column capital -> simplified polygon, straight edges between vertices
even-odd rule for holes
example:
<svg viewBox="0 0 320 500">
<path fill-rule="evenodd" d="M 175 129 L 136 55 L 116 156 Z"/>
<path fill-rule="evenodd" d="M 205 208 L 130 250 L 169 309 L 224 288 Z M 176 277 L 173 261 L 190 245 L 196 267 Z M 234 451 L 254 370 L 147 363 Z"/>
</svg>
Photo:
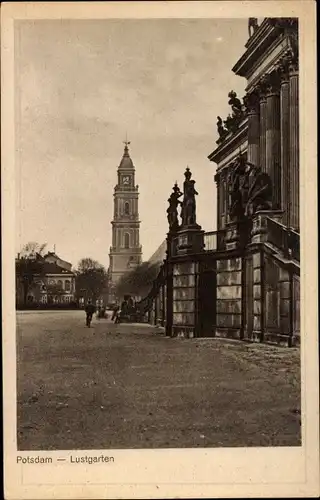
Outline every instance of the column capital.
<svg viewBox="0 0 320 500">
<path fill-rule="evenodd" d="M 281 84 L 289 81 L 289 78 L 290 74 L 297 72 L 299 64 L 298 63 L 298 56 L 291 51 L 287 51 L 284 55 L 279 62 L 277 69 L 278 74 L 281 81 Z"/>
<path fill-rule="evenodd" d="M 258 96 L 259 94 L 260 101 L 265 101 L 266 99 L 268 84 L 268 79 L 267 75 L 263 75 L 255 87 L 254 91 Z"/>
<path fill-rule="evenodd" d="M 278 72 L 281 84 L 288 83 L 289 79 L 289 69 L 290 59 L 288 54 L 285 54 L 281 60 L 280 60 L 278 65 L 277 68 L 277 72 Z"/>
<path fill-rule="evenodd" d="M 274 70 L 273 72 L 268 75 L 267 76 L 266 83 L 266 87 L 267 97 L 270 96 L 275 95 L 279 95 L 280 91 L 280 78 L 279 74 L 277 70 Z"/>
<path fill-rule="evenodd" d="M 289 75 L 295 73 L 297 73 L 299 69 L 299 61 L 298 57 L 292 57 L 290 58 L 289 67 Z"/>
<path fill-rule="evenodd" d="M 250 114 L 258 114 L 259 112 L 260 97 L 258 89 L 258 87 L 251 92 L 246 94 L 243 99 L 244 104 L 246 108 L 247 113 Z"/>
<path fill-rule="evenodd" d="M 214 175 L 214 180 L 218 185 L 224 181 L 226 180 L 227 174 L 227 168 L 224 168 L 220 170 Z"/>
</svg>

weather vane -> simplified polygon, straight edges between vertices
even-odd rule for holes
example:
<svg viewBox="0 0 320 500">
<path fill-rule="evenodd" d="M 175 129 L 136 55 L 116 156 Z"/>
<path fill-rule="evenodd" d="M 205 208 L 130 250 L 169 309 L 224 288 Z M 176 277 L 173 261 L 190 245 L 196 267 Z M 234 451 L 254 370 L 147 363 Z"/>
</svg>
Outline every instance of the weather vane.
<svg viewBox="0 0 320 500">
<path fill-rule="evenodd" d="M 126 133 L 126 137 L 125 141 L 123 141 L 126 147 L 129 145 L 130 145 L 130 141 L 128 141 L 127 136 L 127 131 Z"/>
</svg>

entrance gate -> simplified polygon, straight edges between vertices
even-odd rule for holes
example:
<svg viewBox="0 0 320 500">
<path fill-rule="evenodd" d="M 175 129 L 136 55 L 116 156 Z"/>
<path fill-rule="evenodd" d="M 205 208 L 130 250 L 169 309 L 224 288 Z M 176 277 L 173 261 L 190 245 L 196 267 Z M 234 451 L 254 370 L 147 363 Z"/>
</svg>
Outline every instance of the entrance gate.
<svg viewBox="0 0 320 500">
<path fill-rule="evenodd" d="M 199 337 L 215 337 L 216 321 L 216 289 L 217 291 L 216 282 L 216 261 L 208 263 L 206 262 L 200 262 L 199 265 L 198 284 L 197 319 L 198 319 L 197 324 L 198 325 L 197 332 Z"/>
</svg>

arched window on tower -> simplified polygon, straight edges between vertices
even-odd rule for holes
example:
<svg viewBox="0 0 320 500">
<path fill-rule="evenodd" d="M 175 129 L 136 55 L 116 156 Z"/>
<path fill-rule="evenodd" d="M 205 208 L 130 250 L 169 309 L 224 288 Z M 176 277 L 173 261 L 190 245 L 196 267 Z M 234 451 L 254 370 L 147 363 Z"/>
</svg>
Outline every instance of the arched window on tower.
<svg viewBox="0 0 320 500">
<path fill-rule="evenodd" d="M 124 246 L 125 248 L 129 248 L 130 246 L 130 237 L 129 233 L 125 233 L 124 236 Z"/>
<path fill-rule="evenodd" d="M 129 215 L 130 213 L 130 206 L 129 202 L 125 202 L 124 207 L 124 211 L 125 215 Z"/>
</svg>

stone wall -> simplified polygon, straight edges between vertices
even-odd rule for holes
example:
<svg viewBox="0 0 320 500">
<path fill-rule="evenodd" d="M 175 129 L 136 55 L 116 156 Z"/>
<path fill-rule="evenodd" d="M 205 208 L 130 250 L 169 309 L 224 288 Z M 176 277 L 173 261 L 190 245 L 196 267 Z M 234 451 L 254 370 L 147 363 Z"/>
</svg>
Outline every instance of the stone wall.
<svg viewBox="0 0 320 500">
<path fill-rule="evenodd" d="M 300 276 L 293 276 L 293 297 L 292 301 L 293 305 L 293 330 L 292 345 L 300 345 Z"/>
<path fill-rule="evenodd" d="M 300 293 L 300 279 L 296 276 L 292 276 L 292 274 L 281 262 L 277 262 L 272 256 L 266 256 L 265 261 L 265 311 L 264 332 L 263 341 L 270 343 L 275 343 L 285 345 L 290 345 L 298 343 L 297 339 L 300 335 L 300 301 L 299 297 Z"/>
<path fill-rule="evenodd" d="M 186 255 L 182 259 L 172 258 L 166 276 L 166 283 L 160 286 L 157 295 L 153 300 L 153 306 L 150 312 L 150 322 L 166 326 L 166 335 L 190 338 L 212 336 L 237 339 L 253 342 L 264 342 L 290 346 L 300 344 L 300 279 L 293 268 L 261 243 L 247 246 L 239 252 L 227 251 L 218 253 Z"/>
<path fill-rule="evenodd" d="M 217 261 L 217 274 L 216 278 L 217 282 L 216 326 L 216 336 L 221 337 L 231 337 L 241 339 L 242 313 L 242 261 L 241 257 L 226 258 Z"/>
<path fill-rule="evenodd" d="M 263 256 L 259 251 L 252 254 L 251 259 L 252 257 L 252 295 L 253 299 L 252 304 L 252 317 L 253 315 L 252 329 L 251 331 L 247 330 L 247 335 L 244 336 L 253 341 L 258 342 L 262 341 L 262 327 L 263 317 L 262 319 L 263 305 L 262 303 L 263 299 Z M 250 310 L 247 306 L 247 315 L 250 315 Z"/>
<path fill-rule="evenodd" d="M 173 264 L 173 312 L 172 335 L 175 336 L 181 336 L 190 338 L 195 336 L 196 320 L 196 309 L 197 305 L 196 296 L 196 276 L 198 263 L 187 261 L 189 262 L 177 262 Z"/>
</svg>

